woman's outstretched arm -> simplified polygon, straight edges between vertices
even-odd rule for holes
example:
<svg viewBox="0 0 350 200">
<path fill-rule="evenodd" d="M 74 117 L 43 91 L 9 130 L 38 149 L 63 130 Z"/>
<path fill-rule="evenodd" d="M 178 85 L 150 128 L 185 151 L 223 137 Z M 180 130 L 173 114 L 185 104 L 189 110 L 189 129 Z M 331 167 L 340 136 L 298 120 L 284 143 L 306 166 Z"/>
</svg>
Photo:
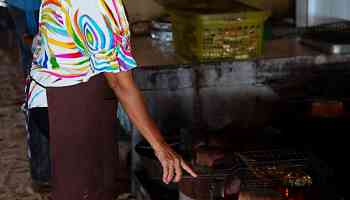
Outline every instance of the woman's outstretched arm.
<svg viewBox="0 0 350 200">
<path fill-rule="evenodd" d="M 154 150 L 156 155 L 161 163 L 163 170 L 163 181 L 168 184 L 172 181 L 179 182 L 182 176 L 182 170 L 186 171 L 194 177 L 198 175 L 185 163 L 181 156 L 178 155 L 165 141 L 160 131 L 153 120 L 150 116 L 148 112 L 146 107 L 144 98 L 134 81 L 132 75 L 132 71 L 127 72 L 113 73 L 105 73 L 105 76 L 109 84 L 133 123 L 144 137 L 150 144 Z"/>
</svg>

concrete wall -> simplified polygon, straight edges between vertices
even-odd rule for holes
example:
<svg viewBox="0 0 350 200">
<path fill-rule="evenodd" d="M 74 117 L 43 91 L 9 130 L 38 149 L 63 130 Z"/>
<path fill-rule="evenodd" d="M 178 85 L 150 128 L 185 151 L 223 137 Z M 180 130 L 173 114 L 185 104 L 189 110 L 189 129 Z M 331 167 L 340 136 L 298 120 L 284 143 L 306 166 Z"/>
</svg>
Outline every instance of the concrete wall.
<svg viewBox="0 0 350 200">
<path fill-rule="evenodd" d="M 164 8 L 159 5 L 159 4 L 154 1 L 156 0 L 125 0 L 127 9 L 129 13 L 131 21 L 143 20 L 152 18 L 160 15 L 164 12 Z M 291 10 L 290 5 L 293 0 L 238 0 L 243 2 L 272 12 L 273 16 L 286 16 L 291 14 Z"/>
<path fill-rule="evenodd" d="M 157 16 L 161 15 L 161 14 L 164 10 L 162 7 L 153 0 L 127 0 L 125 1 L 127 10 L 129 14 L 130 20 L 131 21 L 145 20 L 150 19 Z"/>
<path fill-rule="evenodd" d="M 327 0 L 309 0 L 309 11 L 311 16 L 324 17 L 341 18 L 350 20 L 350 15 L 349 11 L 350 7 L 350 1 L 346 0 L 331 0 L 333 1 Z"/>
<path fill-rule="evenodd" d="M 293 0 L 237 0 L 239 1 L 262 9 L 267 10 L 271 12 L 273 17 L 284 17 L 292 15 L 294 12 L 291 7 L 292 3 Z"/>
</svg>

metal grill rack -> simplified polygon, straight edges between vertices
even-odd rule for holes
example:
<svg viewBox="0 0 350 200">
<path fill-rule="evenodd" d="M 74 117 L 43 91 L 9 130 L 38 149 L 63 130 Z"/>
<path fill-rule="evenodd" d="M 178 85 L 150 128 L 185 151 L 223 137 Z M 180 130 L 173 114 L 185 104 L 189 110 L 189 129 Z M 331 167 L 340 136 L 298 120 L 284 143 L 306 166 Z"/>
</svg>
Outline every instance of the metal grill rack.
<svg viewBox="0 0 350 200">
<path fill-rule="evenodd" d="M 298 171 L 306 174 L 307 165 L 308 161 L 308 154 L 301 152 L 299 152 L 293 149 L 276 149 L 272 150 L 266 150 L 256 151 L 240 152 L 236 155 L 241 158 L 243 163 L 247 166 L 248 173 L 246 175 L 243 179 L 246 183 L 248 188 L 257 189 L 263 189 L 263 190 L 275 187 L 282 184 L 282 178 L 288 174 Z"/>
<path fill-rule="evenodd" d="M 299 152 L 293 149 L 274 149 L 270 150 L 266 150 L 252 151 L 240 152 L 236 153 L 242 160 L 243 162 L 249 166 L 263 167 L 284 166 L 288 166 L 289 168 L 304 167 L 308 159 L 308 156 L 303 152 Z"/>
</svg>

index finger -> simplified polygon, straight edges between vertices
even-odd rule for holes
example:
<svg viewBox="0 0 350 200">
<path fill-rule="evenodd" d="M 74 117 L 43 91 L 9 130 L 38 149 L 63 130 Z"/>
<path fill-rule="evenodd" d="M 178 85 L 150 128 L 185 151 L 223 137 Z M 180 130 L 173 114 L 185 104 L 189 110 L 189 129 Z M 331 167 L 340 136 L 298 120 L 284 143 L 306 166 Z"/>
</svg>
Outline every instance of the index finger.
<svg viewBox="0 0 350 200">
<path fill-rule="evenodd" d="M 181 167 L 193 177 L 196 178 L 198 175 L 193 171 L 191 167 L 190 167 L 183 161 L 181 161 Z"/>
</svg>

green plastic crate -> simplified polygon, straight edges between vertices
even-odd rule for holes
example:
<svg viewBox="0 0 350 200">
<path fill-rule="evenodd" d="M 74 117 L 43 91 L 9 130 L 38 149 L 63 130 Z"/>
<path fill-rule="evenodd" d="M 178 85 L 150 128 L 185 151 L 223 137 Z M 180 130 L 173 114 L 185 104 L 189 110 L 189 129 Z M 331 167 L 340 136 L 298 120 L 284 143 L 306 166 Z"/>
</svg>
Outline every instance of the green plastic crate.
<svg viewBox="0 0 350 200">
<path fill-rule="evenodd" d="M 242 4 L 238 4 L 228 10 L 212 10 L 208 9 L 204 10 L 173 10 L 170 12 L 173 25 L 173 32 L 175 49 L 178 54 L 186 58 L 201 61 L 205 61 L 221 59 L 247 59 L 256 57 L 262 54 L 264 23 L 269 15 L 268 12 L 249 7 Z"/>
</svg>

